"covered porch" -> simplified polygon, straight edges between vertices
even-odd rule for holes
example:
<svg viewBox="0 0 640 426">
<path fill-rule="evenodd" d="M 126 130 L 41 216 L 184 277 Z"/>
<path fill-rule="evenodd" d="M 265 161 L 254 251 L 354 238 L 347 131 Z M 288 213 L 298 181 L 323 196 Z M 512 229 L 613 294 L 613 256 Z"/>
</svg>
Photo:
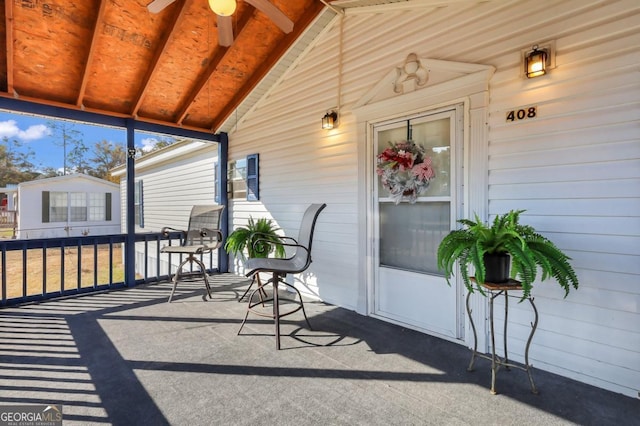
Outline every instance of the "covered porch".
<svg viewBox="0 0 640 426">
<path fill-rule="evenodd" d="M 0 309 L 2 404 L 63 404 L 64 424 L 162 425 L 229 424 L 347 424 L 351 425 L 428 424 L 631 424 L 637 421 L 639 401 L 535 368 L 533 374 L 540 394 L 531 394 L 526 374 L 518 370 L 498 372 L 497 395 L 490 395 L 490 362 L 478 359 L 474 373 L 466 370 L 471 354 L 466 347 L 320 302 L 305 303 L 314 331 L 307 330 L 301 313 L 283 319 L 282 351 L 274 350 L 273 324 L 265 318 L 250 316 L 241 336 L 236 335 L 247 305 L 237 302 L 249 283 L 244 277 L 231 274 L 212 275 L 214 298 L 203 303 L 201 282 L 181 283 L 174 303 L 166 303 L 171 284 L 164 282 Z"/>
</svg>

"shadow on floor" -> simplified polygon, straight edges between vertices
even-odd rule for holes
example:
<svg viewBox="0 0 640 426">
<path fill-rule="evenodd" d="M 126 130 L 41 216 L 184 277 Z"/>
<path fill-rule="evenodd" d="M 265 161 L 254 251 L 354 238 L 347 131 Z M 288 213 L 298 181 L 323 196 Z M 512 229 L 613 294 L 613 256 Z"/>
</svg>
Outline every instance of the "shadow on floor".
<svg viewBox="0 0 640 426">
<path fill-rule="evenodd" d="M 318 302 L 305 303 L 313 330 L 307 330 L 301 313 L 282 320 L 282 351 L 275 351 L 272 321 L 251 316 L 241 336 L 236 335 L 247 305 L 237 301 L 250 282 L 242 277 L 226 274 L 213 277 L 214 299 L 202 302 L 203 284 L 195 282 L 179 286 L 173 304 L 166 303 L 171 284 L 165 283 L 0 310 L 0 370 L 0 404 L 62 404 L 65 424 L 160 425 L 259 424 L 519 424 L 562 424 L 625 425 L 640 424 L 640 401 L 534 369 L 534 378 L 540 394 L 532 395 L 525 372 L 500 370 L 497 382 L 498 395 L 490 395 L 490 362 L 479 359 L 474 372 L 466 371 L 471 352 L 463 346 Z"/>
</svg>

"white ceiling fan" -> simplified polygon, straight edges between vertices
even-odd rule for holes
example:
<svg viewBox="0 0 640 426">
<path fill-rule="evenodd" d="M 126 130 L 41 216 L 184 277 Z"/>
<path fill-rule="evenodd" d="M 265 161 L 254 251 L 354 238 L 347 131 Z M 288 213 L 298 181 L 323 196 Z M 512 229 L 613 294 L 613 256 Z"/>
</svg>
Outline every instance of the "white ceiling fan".
<svg viewBox="0 0 640 426">
<path fill-rule="evenodd" d="M 236 9 L 236 0 L 208 0 L 210 8 L 216 13 L 217 17 L 219 45 L 227 47 L 231 45 L 234 39 L 232 15 Z M 293 29 L 294 23 L 279 9 L 267 0 L 243 0 L 268 16 L 284 33 L 289 34 Z M 176 0 L 153 0 L 147 7 L 151 13 L 159 13 Z"/>
</svg>

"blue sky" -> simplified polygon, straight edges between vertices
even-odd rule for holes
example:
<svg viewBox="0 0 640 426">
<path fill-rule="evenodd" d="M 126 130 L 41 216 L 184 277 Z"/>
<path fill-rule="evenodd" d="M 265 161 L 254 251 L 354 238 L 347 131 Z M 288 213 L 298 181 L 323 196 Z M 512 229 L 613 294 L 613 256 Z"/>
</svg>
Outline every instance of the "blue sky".
<svg viewBox="0 0 640 426">
<path fill-rule="evenodd" d="M 56 141 L 51 135 L 49 123 L 55 120 L 48 117 L 14 114 L 0 110 L 0 140 L 6 137 L 10 140 L 16 139 L 21 142 L 23 151 L 30 149 L 35 153 L 35 157 L 31 161 L 38 169 L 48 167 L 59 169 L 63 168 L 63 148 L 55 143 Z M 117 129 L 106 127 L 89 125 L 77 123 L 73 123 L 74 129 L 82 133 L 81 138 L 90 149 L 98 142 L 105 140 L 118 144 L 126 145 L 126 131 L 122 129 Z M 136 147 L 141 147 L 146 151 L 150 150 L 161 137 L 156 135 L 136 132 Z M 88 153 L 89 159 L 92 154 Z"/>
</svg>

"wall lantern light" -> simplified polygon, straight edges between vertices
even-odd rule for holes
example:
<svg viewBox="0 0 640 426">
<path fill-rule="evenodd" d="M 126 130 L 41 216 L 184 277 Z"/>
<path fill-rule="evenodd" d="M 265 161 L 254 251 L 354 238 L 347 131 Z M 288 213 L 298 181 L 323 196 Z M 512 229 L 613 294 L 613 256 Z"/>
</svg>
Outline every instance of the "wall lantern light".
<svg viewBox="0 0 640 426">
<path fill-rule="evenodd" d="M 209 6 L 213 12 L 220 16 L 231 16 L 235 12 L 236 6 L 236 0 L 209 0 Z"/>
<path fill-rule="evenodd" d="M 532 78 L 544 75 L 547 71 L 547 67 L 549 55 L 548 50 L 543 48 L 541 49 L 536 45 L 534 45 L 531 51 L 525 54 L 525 71 L 527 78 Z"/>
<path fill-rule="evenodd" d="M 330 130 L 337 126 L 337 122 L 338 116 L 337 112 L 333 111 L 328 111 L 324 116 L 322 119 L 322 129 Z"/>
</svg>

